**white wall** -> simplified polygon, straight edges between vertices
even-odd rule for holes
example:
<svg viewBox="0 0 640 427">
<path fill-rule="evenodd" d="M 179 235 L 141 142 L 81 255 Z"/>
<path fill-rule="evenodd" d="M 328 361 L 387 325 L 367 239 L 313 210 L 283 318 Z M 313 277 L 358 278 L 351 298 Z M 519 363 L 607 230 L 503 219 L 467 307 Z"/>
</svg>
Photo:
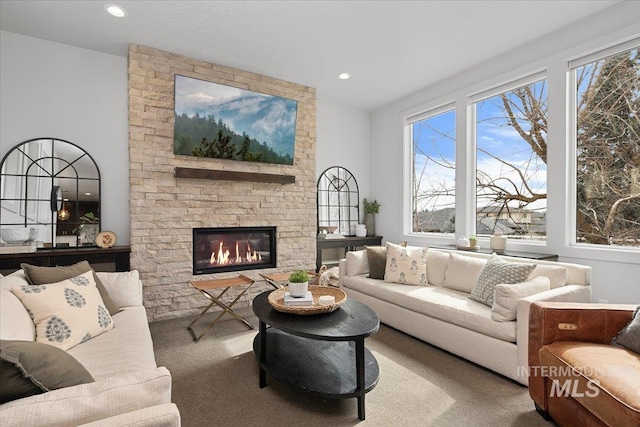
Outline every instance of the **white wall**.
<svg viewBox="0 0 640 427">
<path fill-rule="evenodd" d="M 0 157 L 21 141 L 39 137 L 54 137 L 70 141 L 82 147 L 94 158 L 101 172 L 102 229 L 114 231 L 118 237 L 118 244 L 129 244 L 128 171 L 128 142 L 127 59 L 12 33 L 0 30 Z"/>
<path fill-rule="evenodd" d="M 538 71 L 548 70 L 550 88 L 566 79 L 567 60 L 592 52 L 640 35 L 640 24 L 636 21 L 640 13 L 640 2 L 625 2 L 513 51 L 488 60 L 472 69 L 463 71 L 437 84 L 398 100 L 371 113 L 370 187 L 376 189 L 376 196 L 385 208 L 381 210 L 376 229 L 389 241 L 407 240 L 414 244 L 432 244 L 443 243 L 437 238 L 406 234 L 403 229 L 404 175 L 410 166 L 409 160 L 403 154 L 403 117 L 453 101 L 459 106 L 465 106 L 470 95 L 499 85 Z M 606 300 L 611 302 L 640 303 L 640 250 L 621 251 L 604 249 L 580 248 L 569 244 L 567 226 L 571 213 L 566 202 L 570 193 L 566 165 L 572 163 L 567 153 L 566 127 L 557 125 L 565 122 L 566 100 L 564 95 L 559 96 L 550 90 L 549 107 L 549 154 L 548 181 L 555 184 L 549 186 L 548 237 L 547 247 L 520 247 L 513 250 L 530 250 L 559 254 L 562 261 L 584 264 L 592 267 L 593 301 Z M 472 212 L 467 202 L 458 198 L 459 208 Z M 467 129 L 462 121 L 457 128 L 458 136 Z M 471 185 L 469 178 L 457 183 L 456 187 Z"/>
<path fill-rule="evenodd" d="M 370 190 L 369 176 L 370 172 L 369 153 L 369 113 L 364 111 L 327 102 L 317 101 L 317 131 L 316 176 L 319 177 L 322 172 L 332 166 L 341 166 L 350 171 L 357 181 L 361 200 L 365 198 L 376 198 L 376 194 Z"/>
</svg>

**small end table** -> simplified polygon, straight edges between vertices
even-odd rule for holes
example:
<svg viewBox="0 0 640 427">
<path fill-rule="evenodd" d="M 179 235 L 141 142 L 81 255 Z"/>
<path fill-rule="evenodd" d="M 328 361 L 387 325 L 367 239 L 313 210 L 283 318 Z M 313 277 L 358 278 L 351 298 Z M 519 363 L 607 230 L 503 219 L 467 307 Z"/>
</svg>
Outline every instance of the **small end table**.
<svg viewBox="0 0 640 427">
<path fill-rule="evenodd" d="M 241 316 L 232 309 L 236 303 L 251 287 L 255 282 L 252 278 L 242 275 L 232 278 L 207 280 L 205 281 L 189 281 L 189 283 L 203 295 L 211 301 L 211 302 L 187 328 L 196 342 L 211 330 L 212 327 L 227 313 L 231 314 L 233 317 L 242 322 L 251 329 L 255 328 L 250 324 Z M 224 310 L 204 329 L 200 335 L 196 335 L 193 327 L 213 305 L 217 305 Z M 221 299 L 231 287 L 246 286 L 229 305 L 225 304 Z M 219 294 L 213 295 L 211 292 L 218 289 L 223 289 Z"/>
</svg>

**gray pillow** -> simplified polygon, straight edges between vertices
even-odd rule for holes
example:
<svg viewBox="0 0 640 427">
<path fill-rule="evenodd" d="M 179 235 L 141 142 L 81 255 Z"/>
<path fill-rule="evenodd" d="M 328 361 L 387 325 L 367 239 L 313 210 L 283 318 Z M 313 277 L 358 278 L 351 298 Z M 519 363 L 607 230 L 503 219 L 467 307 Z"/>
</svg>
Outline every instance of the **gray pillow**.
<svg viewBox="0 0 640 427">
<path fill-rule="evenodd" d="M 640 354 L 640 306 L 638 306 L 634 312 L 632 319 L 612 340 L 612 345 L 621 346 Z"/>
<path fill-rule="evenodd" d="M 492 307 L 494 300 L 494 293 L 496 284 L 510 284 L 521 283 L 527 281 L 529 275 L 535 268 L 537 264 L 519 264 L 506 261 L 493 253 L 482 269 L 469 296 L 470 299 Z"/>
<path fill-rule="evenodd" d="M 382 246 L 366 246 L 367 257 L 369 265 L 369 278 L 378 279 L 384 279 L 386 262 L 386 253 L 387 255 L 386 247 Z"/>
<path fill-rule="evenodd" d="M 68 266 L 45 267 L 41 266 L 36 266 L 24 263 L 20 264 L 28 280 L 31 285 L 42 285 L 55 283 L 75 277 L 88 271 L 93 271 L 91 266 L 87 261 L 82 261 L 75 264 Z M 109 314 L 112 315 L 120 311 L 119 306 L 112 300 L 103 284 L 94 272 L 93 273 L 94 280 L 99 293 Z"/>
<path fill-rule="evenodd" d="M 36 342 L 26 341 L 0 340 L 0 404 L 21 398 L 30 396 L 52 390 L 81 384 L 93 382 L 93 378 L 83 365 L 66 352 L 53 346 Z"/>
</svg>

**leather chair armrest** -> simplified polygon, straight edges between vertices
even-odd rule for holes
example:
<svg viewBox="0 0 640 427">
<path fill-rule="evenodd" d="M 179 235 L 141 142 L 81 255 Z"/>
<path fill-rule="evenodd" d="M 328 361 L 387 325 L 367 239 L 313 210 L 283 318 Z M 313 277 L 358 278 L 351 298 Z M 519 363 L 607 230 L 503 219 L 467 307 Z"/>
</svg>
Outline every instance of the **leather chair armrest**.
<svg viewBox="0 0 640 427">
<path fill-rule="evenodd" d="M 567 341 L 590 342 L 606 344 L 611 342 L 613 338 L 631 319 L 636 306 L 625 304 L 602 304 L 580 303 L 536 302 L 531 305 L 529 320 L 529 344 L 528 349 L 529 371 L 529 392 L 538 409 L 546 411 L 548 407 L 543 372 L 540 368 L 539 351 L 543 346 L 558 341 Z"/>
</svg>

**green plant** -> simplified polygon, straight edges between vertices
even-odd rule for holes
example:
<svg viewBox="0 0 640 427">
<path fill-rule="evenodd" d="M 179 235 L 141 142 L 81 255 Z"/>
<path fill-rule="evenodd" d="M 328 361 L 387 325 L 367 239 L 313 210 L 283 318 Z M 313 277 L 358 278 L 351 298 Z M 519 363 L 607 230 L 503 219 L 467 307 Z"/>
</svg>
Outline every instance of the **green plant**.
<svg viewBox="0 0 640 427">
<path fill-rule="evenodd" d="M 363 201 L 364 208 L 364 212 L 367 213 L 371 213 L 375 214 L 379 213 L 380 204 L 375 199 L 373 202 L 369 202 L 366 198 Z"/>
<path fill-rule="evenodd" d="M 79 231 L 84 231 L 84 230 L 88 224 L 96 224 L 99 222 L 99 218 L 92 212 L 87 212 L 78 219 L 82 223 L 71 232 L 75 234 Z"/>
<path fill-rule="evenodd" d="M 302 270 L 298 270 L 291 273 L 288 279 L 289 282 L 294 283 L 303 283 L 309 281 L 310 277 L 310 276 L 307 271 Z"/>
<path fill-rule="evenodd" d="M 474 235 L 473 235 L 469 237 L 469 240 L 472 241 L 477 241 L 477 237 Z"/>
</svg>

